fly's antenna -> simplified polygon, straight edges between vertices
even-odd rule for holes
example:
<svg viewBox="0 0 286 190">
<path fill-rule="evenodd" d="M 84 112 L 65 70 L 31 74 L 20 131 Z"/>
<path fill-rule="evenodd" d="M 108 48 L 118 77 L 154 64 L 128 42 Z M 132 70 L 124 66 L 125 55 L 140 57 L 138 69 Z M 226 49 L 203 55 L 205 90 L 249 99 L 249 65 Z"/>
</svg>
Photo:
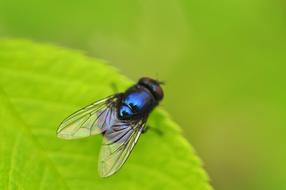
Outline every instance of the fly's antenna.
<svg viewBox="0 0 286 190">
<path fill-rule="evenodd" d="M 159 80 L 159 75 L 160 74 L 156 73 L 156 81 L 161 85 L 165 85 L 166 83 L 166 81 L 164 80 Z"/>
<path fill-rule="evenodd" d="M 166 83 L 166 81 L 162 81 L 158 80 L 158 83 L 161 85 L 165 85 Z"/>
</svg>

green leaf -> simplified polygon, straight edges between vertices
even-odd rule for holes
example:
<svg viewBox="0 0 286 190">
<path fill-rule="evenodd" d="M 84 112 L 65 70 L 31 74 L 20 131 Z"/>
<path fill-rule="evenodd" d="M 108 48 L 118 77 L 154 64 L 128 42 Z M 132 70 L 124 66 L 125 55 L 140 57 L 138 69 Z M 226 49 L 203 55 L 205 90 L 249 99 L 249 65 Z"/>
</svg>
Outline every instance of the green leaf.
<svg viewBox="0 0 286 190">
<path fill-rule="evenodd" d="M 115 83 L 121 91 L 125 89 L 133 83 L 118 73 L 115 69 L 105 64 L 102 60 L 98 60 L 82 55 L 83 53 L 49 45 L 43 45 L 21 40 L 0 40 L 0 117 L 1 121 L 0 132 L 0 189 L 125 189 L 168 189 L 207 190 L 212 189 L 208 182 L 208 178 L 201 166 L 202 164 L 187 141 L 182 137 L 180 129 L 169 117 L 167 113 L 160 109 L 156 109 L 151 115 L 148 121 L 149 125 L 154 126 L 165 132 L 162 136 L 150 131 L 142 136 L 128 160 L 119 172 L 108 178 L 99 178 L 97 171 L 97 164 L 98 154 L 101 142 L 101 136 L 94 136 L 89 138 L 71 141 L 62 140 L 57 138 L 55 132 L 60 122 L 72 112 L 98 99 L 114 93 L 111 87 Z"/>
</svg>

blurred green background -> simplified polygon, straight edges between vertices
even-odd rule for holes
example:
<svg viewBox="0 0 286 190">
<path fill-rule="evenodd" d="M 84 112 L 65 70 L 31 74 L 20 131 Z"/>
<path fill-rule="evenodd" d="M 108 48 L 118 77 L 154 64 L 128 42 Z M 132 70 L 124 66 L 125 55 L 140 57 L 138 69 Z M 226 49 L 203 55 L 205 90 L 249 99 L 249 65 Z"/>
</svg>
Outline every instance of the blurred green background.
<svg viewBox="0 0 286 190">
<path fill-rule="evenodd" d="M 286 140 L 286 87 L 286 2 L 282 0 L 204 0 L 200 1 L 190 0 L 144 0 L 139 1 L 127 0 L 85 0 L 81 1 L 67 0 L 58 1 L 14 0 L 0 0 L 0 37 L 12 37 L 32 39 L 39 42 L 47 42 L 82 50 L 95 57 L 104 59 L 116 67 L 124 74 L 135 80 L 142 76 L 150 76 L 166 81 L 165 90 L 166 97 L 162 105 L 183 128 L 185 135 L 193 145 L 202 159 L 215 189 L 225 190 L 286 189 L 286 154 L 285 150 Z"/>
</svg>

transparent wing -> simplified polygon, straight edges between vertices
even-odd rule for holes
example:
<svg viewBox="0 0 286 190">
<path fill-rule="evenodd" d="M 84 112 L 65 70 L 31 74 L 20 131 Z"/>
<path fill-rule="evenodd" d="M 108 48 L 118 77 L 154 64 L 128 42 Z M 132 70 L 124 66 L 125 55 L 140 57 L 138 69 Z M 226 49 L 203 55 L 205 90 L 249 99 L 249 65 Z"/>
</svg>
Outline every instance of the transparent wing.
<svg viewBox="0 0 286 190">
<path fill-rule="evenodd" d="M 105 131 L 104 136 L 103 142 L 100 153 L 99 160 L 99 173 L 101 177 L 106 177 L 111 175 L 118 171 L 127 159 L 130 154 L 140 135 L 145 125 L 146 119 L 141 120 L 129 123 L 127 122 L 118 121 L 112 126 L 107 130 Z"/>
<path fill-rule="evenodd" d="M 117 95 L 111 96 L 106 98 L 89 105 L 67 117 L 60 125 L 57 131 L 57 137 L 65 139 L 74 139 L 81 138 L 102 133 L 113 124 L 113 116 L 116 111 L 115 105 L 117 100 L 120 94 L 115 94 Z"/>
</svg>

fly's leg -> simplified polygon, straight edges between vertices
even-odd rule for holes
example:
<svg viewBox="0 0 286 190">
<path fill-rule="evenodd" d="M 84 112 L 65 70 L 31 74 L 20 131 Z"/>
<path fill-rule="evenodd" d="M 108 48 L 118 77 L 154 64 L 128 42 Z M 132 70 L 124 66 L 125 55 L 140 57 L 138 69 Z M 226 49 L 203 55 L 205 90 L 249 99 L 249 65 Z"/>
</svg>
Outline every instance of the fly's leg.
<svg viewBox="0 0 286 190">
<path fill-rule="evenodd" d="M 144 134 L 149 130 L 149 126 L 146 125 L 143 129 L 141 133 Z"/>
<path fill-rule="evenodd" d="M 115 94 L 119 92 L 117 85 L 113 82 L 109 85 L 111 85 L 111 90 L 112 88 L 113 93 L 115 93 Z"/>
<path fill-rule="evenodd" d="M 142 131 L 142 135 L 143 134 L 150 130 L 156 133 L 157 135 L 162 136 L 163 134 L 163 133 L 160 129 L 152 127 L 148 125 L 146 125 Z"/>
</svg>

